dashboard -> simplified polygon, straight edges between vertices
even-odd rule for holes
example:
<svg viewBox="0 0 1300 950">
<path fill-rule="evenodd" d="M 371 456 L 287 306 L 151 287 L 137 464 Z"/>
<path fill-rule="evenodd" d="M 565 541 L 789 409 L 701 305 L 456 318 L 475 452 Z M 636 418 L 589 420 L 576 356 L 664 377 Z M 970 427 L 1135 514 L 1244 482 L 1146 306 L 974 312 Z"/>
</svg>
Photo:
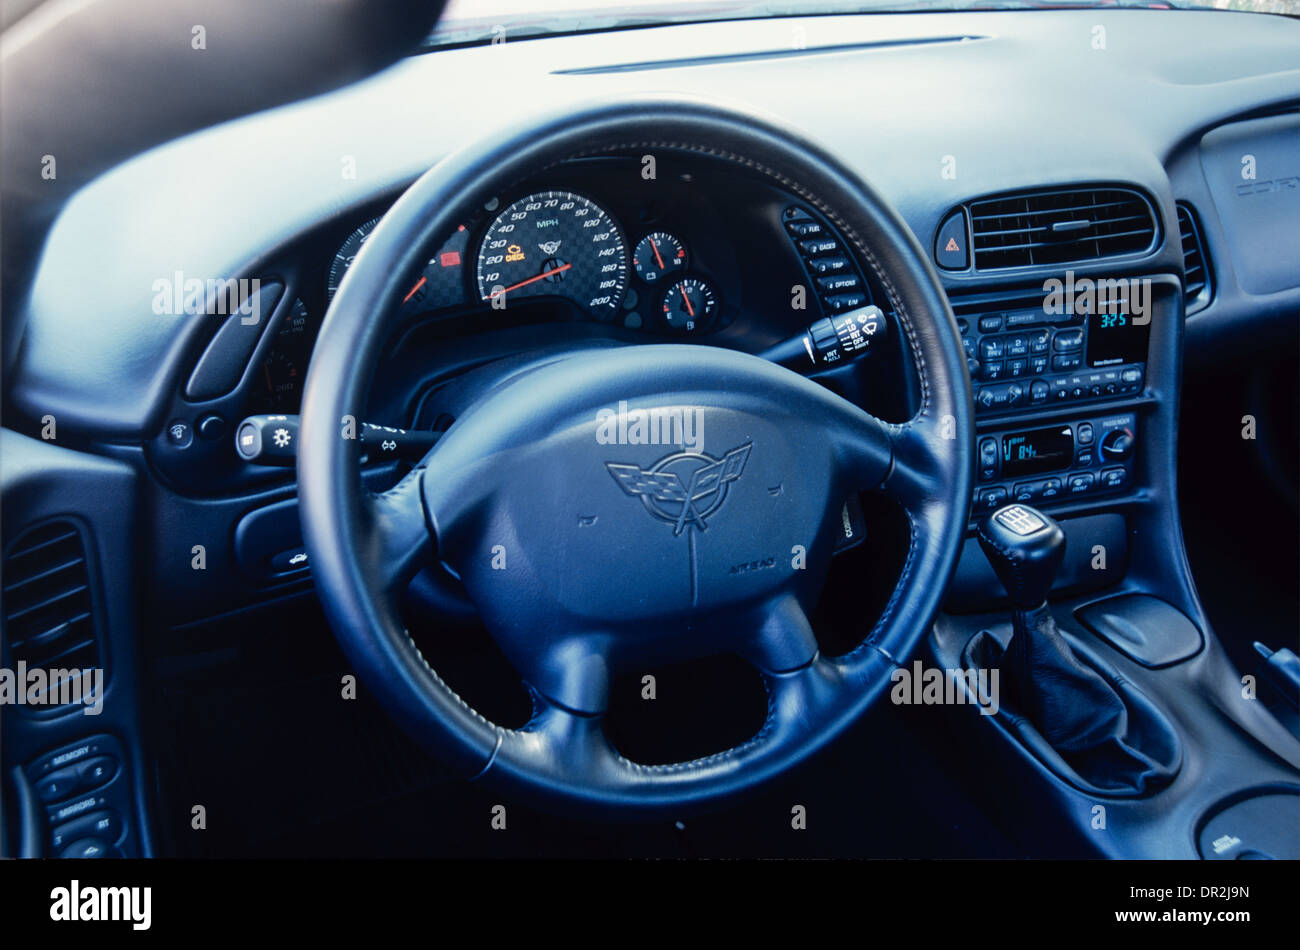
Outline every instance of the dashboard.
<svg viewBox="0 0 1300 950">
<path fill-rule="evenodd" d="M 247 464 L 233 451 L 236 428 L 246 415 L 298 413 L 320 326 L 383 216 L 410 183 L 456 148 L 547 104 L 563 110 L 593 99 L 651 94 L 716 97 L 797 129 L 886 197 L 937 270 L 966 348 L 975 413 L 973 519 L 1012 500 L 1043 507 L 1070 531 L 1061 589 L 1086 595 L 1123 580 L 1200 618 L 1190 579 L 1165 542 L 1179 536 L 1174 478 L 1183 368 L 1293 331 L 1299 306 L 1300 23 L 1286 18 L 1157 10 L 1099 9 L 800 18 L 803 46 L 792 50 L 786 19 L 604 33 L 416 56 L 352 87 L 187 136 L 132 159 L 81 190 L 54 224 L 32 292 L 29 323 L 6 407 L 6 423 L 43 455 L 18 474 L 50 496 L 22 517 L 80 512 L 97 530 L 108 643 L 118 652 L 145 628 L 191 644 L 247 609 L 286 604 L 310 590 L 292 469 Z M 362 421 L 439 432 L 453 422 L 463 401 L 458 388 L 480 365 L 566 348 L 685 341 L 761 354 L 820 320 L 869 304 L 888 310 L 887 296 L 832 224 L 788 189 L 701 156 L 634 149 L 534 170 L 432 242 L 389 306 L 399 313 Z M 905 342 L 893 333 L 877 356 L 819 373 L 817 380 L 889 423 L 911 419 L 918 384 Z M 259 279 L 267 320 L 249 327 L 227 314 L 160 314 L 150 306 L 156 280 L 171 275 Z M 1060 193 L 1090 191 L 1096 208 L 1114 188 L 1138 194 L 1149 224 L 1136 239 L 1064 254 L 1078 222 L 1061 218 Z M 1147 282 L 1149 318 L 1138 324 L 1103 306 L 1044 312 L 1044 280 L 1072 278 Z M 947 592 L 954 615 L 990 609 L 999 584 L 971 537 Z M 1019 259 L 1016 232 L 1031 214 L 1046 214 L 1062 240 Z M 367 457 L 360 476 L 368 488 L 387 488 L 403 475 L 401 464 Z M 888 546 L 889 519 L 875 518 L 862 557 Z M 44 419 L 58 419 L 59 444 L 37 439 Z M 1110 31 L 1110 51 L 1089 46 L 1096 23 Z M 1256 159 L 1258 176 L 1243 179 L 1243 153 Z M 115 653 L 117 684 L 133 663 Z M 467 75 L 479 78 L 473 96 L 459 94 Z"/>
<path fill-rule="evenodd" d="M 428 254 L 426 266 L 395 305 L 403 327 L 437 323 L 441 338 L 540 325 L 584 324 L 588 332 L 616 331 L 623 340 L 694 340 L 755 350 L 819 318 L 874 303 L 879 297 L 831 224 L 804 202 L 761 181 L 701 160 L 662 158 L 649 167 L 637 156 L 577 160 L 492 198 Z M 295 295 L 262 362 L 261 383 L 250 400 L 249 412 L 297 412 L 312 347 L 326 308 L 387 207 L 382 204 L 321 230 L 285 256 L 302 271 Z"/>
<path fill-rule="evenodd" d="M 183 524 L 226 560 L 203 575 L 176 577 L 158 604 L 166 623 L 187 622 L 311 583 L 305 575 L 253 575 L 234 541 L 268 537 L 255 561 L 288 552 L 297 524 L 292 470 L 244 464 L 232 449 L 235 428 L 248 414 L 297 412 L 314 342 L 330 303 L 379 219 L 409 184 L 456 148 L 541 107 L 567 110 L 595 98 L 666 94 L 725 99 L 797 129 L 886 197 L 929 255 L 964 331 L 978 416 L 976 510 L 1018 497 L 1075 520 L 1150 500 L 1177 415 L 1172 385 L 1183 359 L 1200 360 L 1292 323 L 1300 300 L 1287 225 L 1295 221 L 1296 23 L 1282 18 L 1132 9 L 807 18 L 806 49 L 789 50 L 789 22 L 781 19 L 569 37 L 418 56 L 322 100 L 310 100 L 186 137 L 127 162 L 78 194 L 54 225 L 32 293 L 29 324 L 7 411 L 35 420 L 56 415 L 61 439 L 86 439 L 138 453 L 158 484 L 149 518 L 158 525 Z M 797 199 L 797 181 L 781 188 L 701 156 L 632 147 L 627 153 L 535 169 L 422 250 L 422 267 L 402 277 L 401 314 L 363 421 L 436 431 L 456 416 L 455 382 L 483 363 L 560 347 L 684 341 L 761 353 L 842 307 L 887 301 L 833 229 Z M 1017 203 L 1072 189 L 1133 192 L 1151 219 L 1144 234 L 1107 242 L 1113 256 L 1049 254 L 1017 262 L 1013 245 L 994 248 L 993 266 L 947 249 Z M 172 273 L 258 277 L 271 298 L 268 323 L 229 339 L 219 317 L 159 316 L 151 307 L 153 281 Z M 1151 278 L 1156 294 L 1148 330 L 1108 324 L 1102 311 L 1036 326 L 1019 322 L 1041 303 L 1045 278 Z M 878 356 L 817 375 L 819 381 L 890 423 L 911 418 L 918 382 L 896 333 Z M 1100 20 L 1136 55 L 1076 45 Z M 1243 263 L 1229 235 L 1246 227 L 1269 252 Z M 200 391 L 190 385 L 211 357 L 222 367 L 222 383 Z M 1240 152 L 1250 150 L 1264 169 L 1242 194 Z M 452 94 L 464 74 L 483 78 L 474 98 Z M 647 61 L 646 46 L 671 40 L 671 56 Z M 977 573 L 957 584 L 978 594 L 993 581 Z M 1099 439 L 1133 441 L 1136 448 L 1103 452 Z M 1018 90 L 1016 108 L 996 108 L 1009 87 Z M 98 262 L 93 291 L 84 279 L 86 261 Z M 364 471 L 381 484 L 398 472 Z"/>
</svg>

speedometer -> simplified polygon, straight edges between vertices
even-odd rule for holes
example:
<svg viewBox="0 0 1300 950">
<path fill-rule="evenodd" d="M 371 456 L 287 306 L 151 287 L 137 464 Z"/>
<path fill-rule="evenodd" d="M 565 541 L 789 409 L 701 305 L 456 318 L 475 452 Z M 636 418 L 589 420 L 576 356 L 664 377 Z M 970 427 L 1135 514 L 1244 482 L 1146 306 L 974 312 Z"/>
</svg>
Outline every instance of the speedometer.
<svg viewBox="0 0 1300 950">
<path fill-rule="evenodd" d="M 493 220 L 484 237 L 477 260 L 477 285 L 480 298 L 498 308 L 520 299 L 547 296 L 565 297 L 598 318 L 609 319 L 618 310 L 625 294 L 627 263 L 626 246 L 619 228 L 602 208 L 584 197 L 563 190 L 535 193 L 510 204 Z"/>
</svg>

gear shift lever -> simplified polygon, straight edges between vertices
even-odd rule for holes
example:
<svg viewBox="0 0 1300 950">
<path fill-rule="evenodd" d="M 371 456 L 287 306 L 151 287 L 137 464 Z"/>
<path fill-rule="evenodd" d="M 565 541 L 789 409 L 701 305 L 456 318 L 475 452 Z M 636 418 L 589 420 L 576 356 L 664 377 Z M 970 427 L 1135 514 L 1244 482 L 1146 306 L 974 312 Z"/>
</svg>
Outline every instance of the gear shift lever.
<svg viewBox="0 0 1300 950">
<path fill-rule="evenodd" d="M 1127 712 L 1124 701 L 1101 674 L 1078 659 L 1058 629 L 1046 599 L 1065 552 L 1066 535 L 1053 519 L 1029 506 L 1014 504 L 996 510 L 978 526 L 978 541 L 1012 601 L 1014 633 L 998 665 L 1014 701 L 1053 748 L 1063 755 L 1092 755 L 1111 742 L 1116 743 L 1132 756 L 1122 740 L 1127 730 Z"/>
<path fill-rule="evenodd" d="M 1066 539 L 1063 531 L 1052 519 L 1028 506 L 1015 504 L 1002 507 L 991 514 L 979 528 L 979 541 L 995 572 L 1017 608 L 1028 609 L 1037 608 L 1043 604 L 1064 555 Z"/>
</svg>

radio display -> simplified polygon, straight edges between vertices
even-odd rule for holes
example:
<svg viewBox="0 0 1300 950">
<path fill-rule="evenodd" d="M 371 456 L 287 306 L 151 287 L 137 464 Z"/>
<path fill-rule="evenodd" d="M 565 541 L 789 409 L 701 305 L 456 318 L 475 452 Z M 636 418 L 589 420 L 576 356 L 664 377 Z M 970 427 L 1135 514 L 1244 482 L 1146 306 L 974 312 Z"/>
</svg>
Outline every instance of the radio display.
<svg viewBox="0 0 1300 950">
<path fill-rule="evenodd" d="M 1011 478 L 1068 468 L 1072 464 L 1074 456 L 1074 439 L 1072 429 L 1068 426 L 1048 427 L 1002 435 L 1002 477 Z"/>
<path fill-rule="evenodd" d="M 1149 331 L 1150 314 L 1117 313 L 1093 312 L 1088 314 L 1088 331 L 1087 362 L 1090 369 L 1145 361 Z M 1143 320 L 1139 324 L 1134 320 Z"/>
</svg>

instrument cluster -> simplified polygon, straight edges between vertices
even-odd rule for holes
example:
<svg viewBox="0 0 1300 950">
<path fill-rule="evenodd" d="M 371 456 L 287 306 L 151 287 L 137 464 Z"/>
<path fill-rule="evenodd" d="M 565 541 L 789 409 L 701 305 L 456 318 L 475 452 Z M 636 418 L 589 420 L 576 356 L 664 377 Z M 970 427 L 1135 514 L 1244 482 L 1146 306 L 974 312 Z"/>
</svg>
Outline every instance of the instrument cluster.
<svg viewBox="0 0 1300 950">
<path fill-rule="evenodd" d="M 807 323 L 822 303 L 825 273 L 808 265 L 804 230 L 816 227 L 806 212 L 792 208 L 789 196 L 767 185 L 702 165 L 659 166 L 659 176 L 646 178 L 641 162 L 631 158 L 587 159 L 554 169 L 544 178 L 488 200 L 431 253 L 424 268 L 395 304 L 401 322 L 456 321 L 459 333 L 538 323 L 591 322 L 656 341 L 689 339 L 745 346 L 739 339 L 769 324 L 771 336 L 787 333 L 789 325 Z M 296 412 L 319 321 L 381 218 L 374 210 L 363 219 L 322 234 L 314 260 L 307 264 L 293 308 L 263 368 L 267 392 L 260 411 Z M 841 280 L 858 284 L 846 262 Z M 743 305 L 747 326 L 735 325 Z"/>
</svg>

